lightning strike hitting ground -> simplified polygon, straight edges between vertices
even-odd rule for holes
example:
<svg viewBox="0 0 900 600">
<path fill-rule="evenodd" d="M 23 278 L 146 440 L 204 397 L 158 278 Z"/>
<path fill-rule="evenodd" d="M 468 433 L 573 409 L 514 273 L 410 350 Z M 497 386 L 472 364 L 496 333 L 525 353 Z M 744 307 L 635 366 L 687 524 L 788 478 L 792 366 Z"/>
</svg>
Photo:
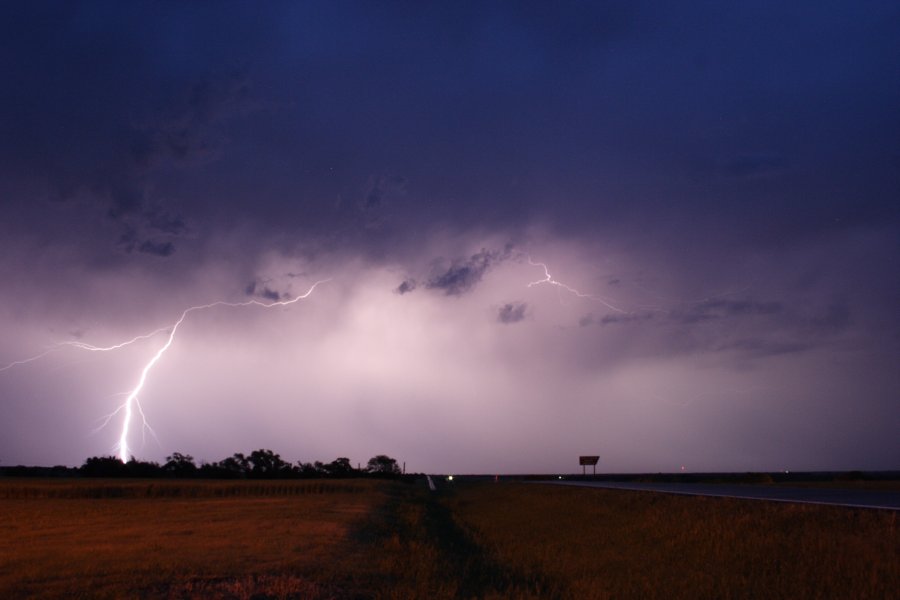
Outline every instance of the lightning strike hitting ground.
<svg viewBox="0 0 900 600">
<path fill-rule="evenodd" d="M 527 284 L 529 288 L 544 284 L 555 286 L 560 289 L 566 290 L 577 297 L 596 300 L 600 302 L 609 309 L 626 315 L 627 311 L 617 307 L 601 296 L 583 293 L 576 289 L 568 285 L 556 280 L 552 277 L 546 264 L 533 261 L 529 255 L 527 258 L 529 265 L 542 268 L 544 272 L 544 278 Z"/>
<path fill-rule="evenodd" d="M 121 433 L 117 447 L 120 459 L 126 463 L 129 457 L 128 435 L 133 412 L 133 408 L 151 370 L 173 343 L 178 328 L 191 312 L 214 308 L 219 306 L 232 307 L 258 306 L 264 308 L 271 308 L 277 306 L 286 306 L 297 302 L 310 296 L 319 284 L 330 281 L 326 279 L 315 282 L 306 292 L 289 300 L 277 301 L 266 303 L 255 300 L 251 300 L 243 302 L 231 302 L 219 301 L 204 305 L 193 306 L 183 311 L 179 319 L 171 326 L 167 340 L 144 367 L 137 384 L 129 394 L 122 406 L 125 412 Z"/>
<path fill-rule="evenodd" d="M 149 333 L 140 335 L 123 342 L 108 346 L 98 346 L 78 341 L 62 342 L 33 357 L 16 361 L 0 368 L 0 373 L 13 367 L 38 360 L 57 350 L 67 347 L 94 352 L 106 352 L 113 351 L 150 338 L 164 332 L 169 332 L 165 342 L 154 354 L 142 369 L 136 385 L 128 394 L 124 402 L 114 411 L 105 417 L 100 427 L 102 429 L 117 414 L 124 411 L 122 426 L 116 448 L 119 458 L 123 463 L 129 460 L 130 449 L 128 443 L 131 422 L 135 408 L 140 413 L 144 427 L 150 429 L 139 402 L 139 395 L 145 384 L 149 374 L 153 368 L 173 343 L 178 329 L 190 313 L 217 307 L 229 307 L 233 308 L 255 306 L 266 308 L 291 305 L 310 296 L 320 284 L 330 281 L 330 278 L 315 282 L 305 293 L 288 300 L 280 300 L 267 303 L 256 300 L 237 302 L 216 301 L 208 304 L 193 306 L 185 309 L 175 323 L 170 326 L 159 328 Z"/>
<path fill-rule="evenodd" d="M 130 459 L 130 448 L 128 442 L 135 411 L 140 415 L 143 429 L 153 432 L 145 417 L 139 400 L 139 396 L 152 370 L 174 342 L 178 330 L 190 313 L 220 307 L 229 307 L 233 308 L 255 306 L 266 308 L 291 305 L 310 296 L 319 285 L 330 280 L 326 279 L 315 282 L 305 293 L 288 300 L 264 302 L 255 299 L 242 302 L 218 301 L 202 305 L 192 306 L 184 310 L 176 321 L 172 324 L 118 343 L 106 346 L 99 346 L 80 341 L 66 341 L 55 345 L 32 357 L 12 362 L 0 368 L 0 372 L 41 359 L 49 354 L 68 347 L 91 352 L 111 352 L 151 338 L 163 333 L 167 334 L 165 341 L 142 368 L 136 384 L 127 394 L 125 400 L 113 411 L 102 418 L 98 430 L 106 427 L 118 414 L 123 413 L 121 429 L 115 449 L 121 461 L 126 462 Z M 553 278 L 546 263 L 534 262 L 531 257 L 526 255 L 529 265 L 542 268 L 544 278 L 526 284 L 529 288 L 544 285 L 552 285 L 577 297 L 598 301 L 611 310 L 624 314 L 626 311 L 614 305 L 605 298 L 594 294 L 587 294 Z"/>
</svg>

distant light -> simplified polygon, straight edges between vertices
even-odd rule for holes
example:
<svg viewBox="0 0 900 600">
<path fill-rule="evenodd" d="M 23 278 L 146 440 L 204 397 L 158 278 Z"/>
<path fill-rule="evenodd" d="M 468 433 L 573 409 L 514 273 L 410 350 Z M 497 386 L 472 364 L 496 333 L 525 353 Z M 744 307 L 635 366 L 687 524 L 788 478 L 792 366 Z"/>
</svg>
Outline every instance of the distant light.
<svg viewBox="0 0 900 600">
<path fill-rule="evenodd" d="M 449 481 L 453 481 L 453 475 L 449 475 L 448 478 Z"/>
<path fill-rule="evenodd" d="M 562 476 L 558 476 L 558 479 L 561 480 L 564 478 Z"/>
</svg>

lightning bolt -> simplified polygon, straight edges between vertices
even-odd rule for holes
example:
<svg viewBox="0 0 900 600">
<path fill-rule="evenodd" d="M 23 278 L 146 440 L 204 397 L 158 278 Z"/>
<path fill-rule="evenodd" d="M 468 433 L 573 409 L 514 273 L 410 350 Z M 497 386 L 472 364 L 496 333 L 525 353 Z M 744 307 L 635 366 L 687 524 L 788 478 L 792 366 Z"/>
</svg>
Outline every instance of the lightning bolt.
<svg viewBox="0 0 900 600">
<path fill-rule="evenodd" d="M 620 313 L 627 314 L 626 311 L 614 305 L 604 297 L 593 294 L 586 294 L 572 287 L 553 278 L 550 273 L 548 266 L 544 263 L 533 261 L 529 255 L 527 258 L 529 265 L 542 268 L 544 272 L 544 278 L 527 284 L 529 288 L 541 285 L 551 285 L 575 295 L 576 297 L 596 300 L 600 302 L 609 309 Z"/>
<path fill-rule="evenodd" d="M 59 349 L 58 347 L 52 347 L 37 355 L 24 359 L 14 361 L 0 368 L 0 372 L 2 372 L 14 368 L 14 367 L 36 361 L 42 358 Z"/>
<path fill-rule="evenodd" d="M 14 361 L 0 368 L 0 372 L 6 371 L 16 366 L 27 364 L 38 360 L 50 354 L 66 347 L 70 347 L 88 351 L 110 351 L 122 348 L 142 340 L 151 338 L 162 332 L 167 331 L 167 326 L 156 330 L 150 333 L 137 336 L 129 340 L 114 345 L 103 347 L 94 345 L 79 341 L 65 341 L 57 344 L 34 356 L 24 359 Z"/>
<path fill-rule="evenodd" d="M 237 308 L 253 306 L 268 308 L 288 306 L 308 298 L 318 286 L 331 280 L 326 279 L 317 281 L 304 293 L 290 299 L 270 302 L 263 302 L 255 299 L 242 302 L 219 301 L 187 308 L 173 324 L 113 345 L 105 346 L 98 346 L 79 341 L 70 341 L 62 342 L 32 357 L 12 362 L 0 368 L 0 372 L 38 360 L 57 350 L 67 347 L 94 352 L 111 352 L 166 332 L 167 336 L 163 345 L 158 349 L 144 366 L 136 384 L 128 393 L 123 403 L 111 413 L 106 416 L 98 429 L 103 429 L 119 412 L 124 412 L 122 426 L 116 448 L 121 462 L 128 462 L 130 450 L 128 443 L 131 424 L 135 410 L 141 415 L 143 426 L 151 431 L 139 401 L 139 396 L 153 368 L 161 359 L 174 342 L 178 329 L 191 313 L 219 307 Z"/>
</svg>

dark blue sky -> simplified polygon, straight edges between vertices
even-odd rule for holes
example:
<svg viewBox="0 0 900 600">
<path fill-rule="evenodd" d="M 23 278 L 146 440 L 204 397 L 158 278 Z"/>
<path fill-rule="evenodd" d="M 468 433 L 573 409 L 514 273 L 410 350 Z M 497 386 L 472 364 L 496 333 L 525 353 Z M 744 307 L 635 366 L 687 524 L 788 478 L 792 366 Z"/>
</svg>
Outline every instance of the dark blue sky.
<svg viewBox="0 0 900 600">
<path fill-rule="evenodd" d="M 289 310 L 296 320 L 240 312 L 197 317 L 171 348 L 194 347 L 195 353 L 161 360 L 141 403 L 159 438 L 135 451 L 152 459 L 177 450 L 212 460 L 255 444 L 304 460 L 389 452 L 433 470 L 565 470 L 579 452 L 609 457 L 609 470 L 726 469 L 899 467 L 900 383 L 895 372 L 900 341 L 900 8 L 893 2 L 758 2 L 737 6 L 716 2 L 472 3 L 368 2 L 275 3 L 7 2 L 0 7 L 0 320 L 8 334 L 0 344 L 0 368 L 68 341 L 110 345 L 174 322 L 186 307 L 218 300 L 279 299 L 302 293 L 318 278 L 336 281 Z M 0 371 L 0 462 L 79 463 L 87 454 L 109 453 L 118 425 L 90 436 L 93 420 L 117 407 L 110 394 L 129 390 L 161 339 L 123 352 L 82 354 L 67 346 L 42 359 Z M 265 397 L 258 415 L 246 397 Z M 114 364 L 123 381 L 107 380 Z"/>
</svg>

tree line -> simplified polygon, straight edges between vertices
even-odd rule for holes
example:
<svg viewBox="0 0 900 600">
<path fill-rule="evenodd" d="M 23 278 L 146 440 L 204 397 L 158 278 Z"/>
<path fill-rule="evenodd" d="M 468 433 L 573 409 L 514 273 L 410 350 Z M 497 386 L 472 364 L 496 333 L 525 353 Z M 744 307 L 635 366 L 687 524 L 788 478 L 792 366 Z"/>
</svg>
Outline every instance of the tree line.
<svg viewBox="0 0 900 600">
<path fill-rule="evenodd" d="M 385 455 L 377 455 L 369 459 L 365 467 L 355 468 L 347 457 L 340 457 L 328 463 L 299 461 L 294 463 L 283 460 L 279 454 L 267 449 L 257 449 L 248 454 L 238 453 L 216 462 L 197 464 L 193 456 L 176 452 L 166 458 L 166 463 L 138 460 L 133 457 L 125 463 L 115 456 L 96 456 L 86 459 L 82 466 L 77 468 L 59 467 L 7 467 L 0 469 L 3 474 L 13 476 L 56 476 L 73 475 L 88 477 L 182 478 L 237 479 L 298 479 L 367 477 L 398 478 L 403 473 L 395 459 Z"/>
</svg>

